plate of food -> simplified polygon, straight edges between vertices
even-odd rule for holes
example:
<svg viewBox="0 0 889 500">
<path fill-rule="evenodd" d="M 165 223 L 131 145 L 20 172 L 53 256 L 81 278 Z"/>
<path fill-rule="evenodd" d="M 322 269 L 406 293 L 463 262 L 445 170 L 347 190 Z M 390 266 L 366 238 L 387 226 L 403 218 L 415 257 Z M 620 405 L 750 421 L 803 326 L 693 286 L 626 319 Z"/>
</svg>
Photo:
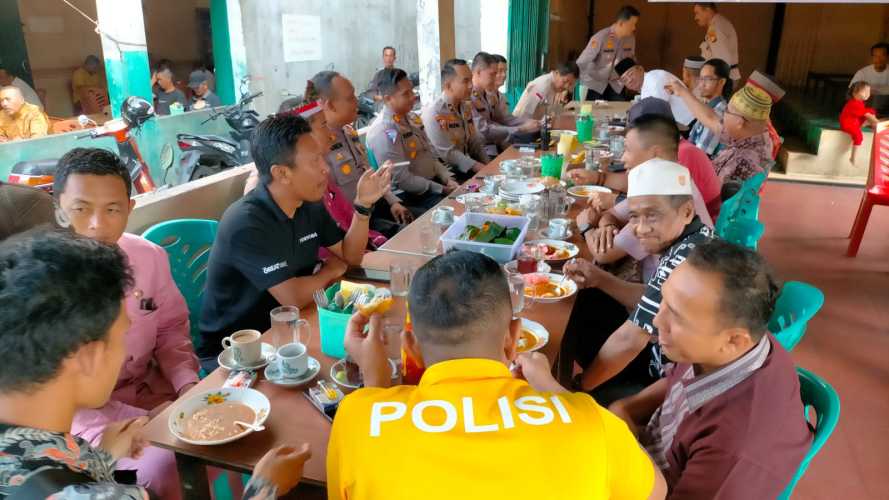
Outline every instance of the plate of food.
<svg viewBox="0 0 889 500">
<path fill-rule="evenodd" d="M 534 321 L 522 318 L 522 323 L 516 347 L 518 353 L 529 352 L 535 351 L 546 345 L 549 339 L 549 333 L 543 325 Z"/>
<path fill-rule="evenodd" d="M 457 196 L 455 199 L 458 203 L 465 205 L 467 200 L 476 200 L 481 203 L 485 205 L 495 204 L 499 201 L 499 197 L 495 195 L 487 193 L 482 193 L 465 193 Z"/>
<path fill-rule="evenodd" d="M 526 244 L 535 245 L 539 245 L 544 255 L 544 260 L 549 261 L 565 261 L 571 258 L 576 257 L 579 253 L 579 248 L 575 244 L 565 241 L 546 239 L 536 240 L 526 242 Z"/>
<path fill-rule="evenodd" d="M 227 443 L 240 439 L 254 431 L 235 422 L 242 422 L 255 426 L 260 426 L 265 422 L 270 412 L 270 403 L 267 397 L 259 391 L 248 388 L 224 388 L 198 394 L 182 402 L 177 402 L 171 412 L 168 421 L 168 428 L 175 437 L 187 443 L 197 445 L 215 445 Z"/>
<path fill-rule="evenodd" d="M 566 278 L 563 279 L 563 275 L 551 273 L 535 273 L 533 274 L 524 275 L 525 285 L 525 290 L 524 295 L 526 299 L 532 299 L 541 303 L 553 303 L 573 295 L 578 289 L 576 284 L 573 280 Z"/>
<path fill-rule="evenodd" d="M 515 197 L 527 194 L 536 194 L 541 192 L 546 188 L 542 183 L 531 180 L 524 180 L 512 179 L 502 183 L 500 187 L 500 192 Z"/>
<path fill-rule="evenodd" d="M 335 381 L 338 385 L 348 389 L 359 389 L 363 384 L 363 378 L 361 374 L 359 366 L 348 358 L 340 360 L 330 367 L 330 378 Z M 388 361 L 390 365 L 392 372 L 391 376 L 394 381 L 398 376 L 398 369 L 395 363 L 390 358 Z"/>
<path fill-rule="evenodd" d="M 595 185 L 577 185 L 579 186 L 574 186 L 568 189 L 568 193 L 573 196 L 579 198 L 587 198 L 595 192 L 609 193 L 613 192 L 608 188 L 603 186 Z"/>
</svg>

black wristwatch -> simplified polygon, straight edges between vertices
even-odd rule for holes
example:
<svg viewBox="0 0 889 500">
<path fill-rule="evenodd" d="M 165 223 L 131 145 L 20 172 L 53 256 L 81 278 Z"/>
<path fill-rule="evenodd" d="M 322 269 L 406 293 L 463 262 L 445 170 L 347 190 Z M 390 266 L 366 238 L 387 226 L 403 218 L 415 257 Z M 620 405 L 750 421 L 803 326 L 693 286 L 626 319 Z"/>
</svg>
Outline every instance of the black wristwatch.
<svg viewBox="0 0 889 500">
<path fill-rule="evenodd" d="M 365 207 L 360 205 L 356 203 L 353 203 L 353 207 L 355 211 L 359 214 L 363 216 L 369 217 L 371 214 L 373 210 L 373 204 L 369 207 Z"/>
</svg>

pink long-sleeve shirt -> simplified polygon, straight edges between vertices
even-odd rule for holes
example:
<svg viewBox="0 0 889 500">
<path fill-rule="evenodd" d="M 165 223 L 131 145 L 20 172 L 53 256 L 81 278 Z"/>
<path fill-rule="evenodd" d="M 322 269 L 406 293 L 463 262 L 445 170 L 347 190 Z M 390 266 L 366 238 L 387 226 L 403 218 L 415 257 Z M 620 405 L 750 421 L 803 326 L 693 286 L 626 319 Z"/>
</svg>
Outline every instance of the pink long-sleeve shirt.
<svg viewBox="0 0 889 500">
<path fill-rule="evenodd" d="M 198 381 L 199 366 L 190 337 L 189 313 L 184 299 L 173 281 L 166 252 L 163 248 L 135 235 L 125 233 L 117 243 L 128 258 L 135 284 L 126 297 L 125 305 L 131 324 L 126 334 L 126 346 L 127 354 L 114 390 L 108 403 L 100 409 L 78 411 L 71 431 L 89 441 L 96 439 L 108 423 L 143 415 L 159 404 L 176 399 L 178 391 L 185 385 Z M 153 299 L 154 307 L 147 306 L 148 299 Z"/>
</svg>

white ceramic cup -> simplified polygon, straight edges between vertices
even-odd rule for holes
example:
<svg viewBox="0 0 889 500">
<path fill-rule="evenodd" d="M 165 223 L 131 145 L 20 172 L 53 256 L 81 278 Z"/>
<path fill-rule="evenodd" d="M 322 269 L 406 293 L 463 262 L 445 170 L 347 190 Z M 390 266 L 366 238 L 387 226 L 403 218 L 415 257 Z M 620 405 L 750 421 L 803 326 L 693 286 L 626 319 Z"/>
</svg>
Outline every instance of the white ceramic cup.
<svg viewBox="0 0 889 500">
<path fill-rule="evenodd" d="M 568 229 L 569 221 L 563 218 L 557 218 L 549 220 L 549 234 L 552 238 L 561 239 L 566 237 Z"/>
<path fill-rule="evenodd" d="M 262 360 L 261 340 L 261 335 L 259 331 L 255 330 L 240 330 L 222 340 L 222 346 L 227 349 L 231 349 L 235 363 L 242 366 L 253 366 L 257 364 Z"/>
<path fill-rule="evenodd" d="M 271 358 L 270 362 L 274 363 L 281 374 L 282 378 L 296 378 L 304 374 L 308 369 L 308 356 L 306 347 L 301 343 L 294 342 L 283 345 L 277 351 Z"/>
</svg>

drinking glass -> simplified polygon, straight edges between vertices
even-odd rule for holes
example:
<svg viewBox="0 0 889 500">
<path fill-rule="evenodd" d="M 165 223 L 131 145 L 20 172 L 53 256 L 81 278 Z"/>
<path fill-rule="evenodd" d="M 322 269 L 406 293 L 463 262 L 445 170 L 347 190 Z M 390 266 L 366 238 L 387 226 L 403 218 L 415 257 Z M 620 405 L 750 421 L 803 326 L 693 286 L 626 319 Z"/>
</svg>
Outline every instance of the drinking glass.
<svg viewBox="0 0 889 500">
<path fill-rule="evenodd" d="M 420 228 L 420 237 L 421 249 L 424 254 L 431 255 L 437 254 L 438 250 L 438 244 L 441 232 L 438 226 L 430 222 L 422 225 Z"/>
<path fill-rule="evenodd" d="M 272 340 L 276 348 L 289 343 L 301 343 L 307 346 L 310 341 L 311 335 L 311 330 L 307 321 L 300 319 L 300 313 L 299 308 L 292 306 L 280 306 L 273 309 L 270 313 L 272 333 Z"/>
<path fill-rule="evenodd" d="M 624 149 L 624 137 L 619 135 L 612 135 L 610 138 L 610 150 L 614 158 L 618 159 L 622 156 Z"/>
<path fill-rule="evenodd" d="M 409 291 L 412 275 L 412 270 L 403 264 L 396 263 L 392 263 L 389 268 L 390 276 L 390 290 L 395 297 L 406 297 Z"/>
<path fill-rule="evenodd" d="M 508 277 L 513 313 L 513 317 L 517 318 L 524 308 L 524 299 L 525 281 L 523 275 L 519 273 L 510 273 Z"/>
</svg>

